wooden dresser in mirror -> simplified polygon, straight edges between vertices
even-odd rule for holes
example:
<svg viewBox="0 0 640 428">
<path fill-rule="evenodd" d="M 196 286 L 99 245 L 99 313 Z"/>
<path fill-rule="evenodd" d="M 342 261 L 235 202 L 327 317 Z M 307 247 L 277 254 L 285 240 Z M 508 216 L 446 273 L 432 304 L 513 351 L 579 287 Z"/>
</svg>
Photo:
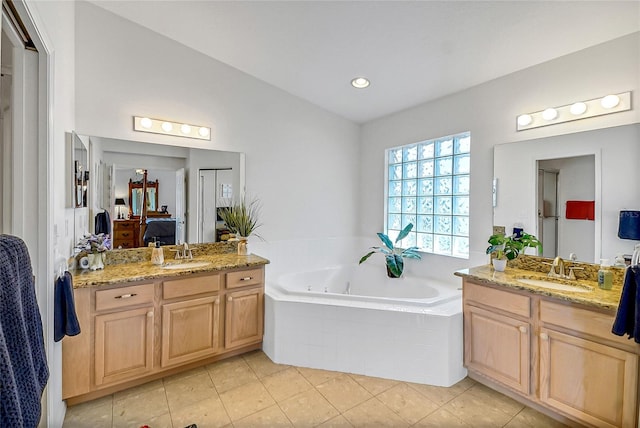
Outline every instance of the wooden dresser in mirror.
<svg viewBox="0 0 640 428">
<path fill-rule="evenodd" d="M 142 206 L 142 197 L 143 181 L 135 181 L 129 180 L 129 219 L 113 220 L 113 249 L 124 248 L 122 249 L 139 247 L 140 237 L 140 217 Z M 147 218 L 171 218 L 171 213 L 158 211 L 158 199 L 159 181 L 147 181 Z"/>
</svg>

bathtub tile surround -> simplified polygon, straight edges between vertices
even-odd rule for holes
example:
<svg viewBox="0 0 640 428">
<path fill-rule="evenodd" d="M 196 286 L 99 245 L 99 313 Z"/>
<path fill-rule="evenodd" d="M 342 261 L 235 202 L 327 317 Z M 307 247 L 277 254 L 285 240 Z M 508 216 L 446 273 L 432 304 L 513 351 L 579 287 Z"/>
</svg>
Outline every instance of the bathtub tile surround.
<svg viewBox="0 0 640 428">
<path fill-rule="evenodd" d="M 69 407 L 64 424 L 65 428 L 141 426 L 182 428 L 195 422 L 200 427 L 267 427 L 282 426 L 307 427 L 311 426 L 328 427 L 381 426 L 406 427 L 462 427 L 479 426 L 480 419 L 485 426 L 523 427 L 560 427 L 564 426 L 531 409 L 526 407 L 467 378 L 448 388 L 394 381 L 357 375 L 275 364 L 260 350 L 233 359 L 231 364 L 226 360 L 156 381 L 89 402 Z M 244 376 L 244 382 L 224 391 L 217 389 L 214 379 L 224 368 L 242 367 L 242 371 L 252 372 L 252 376 Z M 284 378 L 296 379 L 297 385 L 302 377 L 308 386 L 286 398 L 278 388 L 273 389 L 273 379 L 279 374 Z M 349 398 L 351 404 L 345 404 L 343 386 L 355 392 L 356 398 Z M 339 402 L 338 408 L 332 402 Z"/>
<path fill-rule="evenodd" d="M 384 266 L 369 264 L 320 269 L 307 272 L 284 274 L 267 281 L 265 301 L 266 326 L 263 344 L 264 353 L 278 363 L 324 369 L 384 378 L 443 386 L 451 386 L 465 377 L 466 372 L 462 365 L 462 315 L 461 292 L 453 285 L 436 282 L 427 278 L 387 278 Z"/>
</svg>

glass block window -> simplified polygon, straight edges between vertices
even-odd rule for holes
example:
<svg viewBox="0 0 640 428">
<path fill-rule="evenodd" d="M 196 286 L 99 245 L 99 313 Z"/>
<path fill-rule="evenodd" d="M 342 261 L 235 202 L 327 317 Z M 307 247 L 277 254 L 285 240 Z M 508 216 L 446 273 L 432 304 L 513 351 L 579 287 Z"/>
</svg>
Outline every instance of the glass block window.
<svg viewBox="0 0 640 428">
<path fill-rule="evenodd" d="M 470 153 L 470 132 L 460 134 L 393 148 L 386 150 L 387 184 L 385 210 L 385 233 L 394 241 L 399 232 L 410 222 L 414 225 L 412 232 L 400 243 L 403 248 L 417 246 L 420 251 L 463 258 L 469 258 L 469 227 Z"/>
</svg>

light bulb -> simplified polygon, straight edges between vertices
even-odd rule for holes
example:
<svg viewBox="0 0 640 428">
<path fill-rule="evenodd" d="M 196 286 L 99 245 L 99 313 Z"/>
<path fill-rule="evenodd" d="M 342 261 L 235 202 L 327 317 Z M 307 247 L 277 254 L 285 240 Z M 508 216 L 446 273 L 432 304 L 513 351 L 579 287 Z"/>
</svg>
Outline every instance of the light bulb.
<svg viewBox="0 0 640 428">
<path fill-rule="evenodd" d="M 207 137 L 209 134 L 209 129 L 205 127 L 201 127 L 198 132 L 201 137 Z"/>
<path fill-rule="evenodd" d="M 191 128 L 188 124 L 185 124 L 181 125 L 181 132 L 184 134 L 189 134 L 191 132 Z"/>
<path fill-rule="evenodd" d="M 574 115 L 580 115 L 586 112 L 587 108 L 586 104 L 582 102 L 577 102 L 573 104 L 572 104 L 570 108 L 570 112 Z"/>
<path fill-rule="evenodd" d="M 367 79 L 363 77 L 358 77 L 351 80 L 351 85 L 356 88 L 361 89 L 368 87 L 370 85 L 370 81 Z"/>
<path fill-rule="evenodd" d="M 548 121 L 556 119 L 558 115 L 557 110 L 553 108 L 546 108 L 542 113 L 542 115 L 543 119 L 548 120 Z"/>
<path fill-rule="evenodd" d="M 610 109 L 615 107 L 619 104 L 620 100 L 620 98 L 616 95 L 608 95 L 603 98 L 602 97 L 601 103 L 602 107 L 606 109 Z"/>
<path fill-rule="evenodd" d="M 532 119 L 531 115 L 527 114 L 523 114 L 523 115 L 518 116 L 517 121 L 518 125 L 521 126 L 525 126 L 529 125 L 532 121 Z"/>
<path fill-rule="evenodd" d="M 146 117 L 142 118 L 141 118 L 140 122 L 141 126 L 147 129 L 151 128 L 152 124 L 152 120 Z"/>
<path fill-rule="evenodd" d="M 171 123 L 167 122 L 163 122 L 161 126 L 161 127 L 165 132 L 169 132 L 172 131 L 173 127 L 173 126 Z"/>
</svg>

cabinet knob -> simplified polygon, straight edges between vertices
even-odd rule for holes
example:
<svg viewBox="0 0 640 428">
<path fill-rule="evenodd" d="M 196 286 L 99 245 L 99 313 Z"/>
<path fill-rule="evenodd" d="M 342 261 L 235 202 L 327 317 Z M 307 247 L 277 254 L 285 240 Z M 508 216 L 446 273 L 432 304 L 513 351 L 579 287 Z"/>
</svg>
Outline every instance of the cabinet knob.
<svg viewBox="0 0 640 428">
<path fill-rule="evenodd" d="M 148 311 L 150 312 L 147 312 L 146 316 L 149 318 L 152 318 L 154 315 L 153 311 Z"/>
<path fill-rule="evenodd" d="M 549 338 L 548 334 L 544 333 L 540 333 L 540 339 L 544 340 L 548 340 Z"/>
<path fill-rule="evenodd" d="M 233 299 L 230 295 L 227 300 L 229 302 L 231 302 Z"/>
<path fill-rule="evenodd" d="M 524 326 L 519 326 L 519 331 L 522 333 L 527 333 L 527 328 Z"/>
</svg>

